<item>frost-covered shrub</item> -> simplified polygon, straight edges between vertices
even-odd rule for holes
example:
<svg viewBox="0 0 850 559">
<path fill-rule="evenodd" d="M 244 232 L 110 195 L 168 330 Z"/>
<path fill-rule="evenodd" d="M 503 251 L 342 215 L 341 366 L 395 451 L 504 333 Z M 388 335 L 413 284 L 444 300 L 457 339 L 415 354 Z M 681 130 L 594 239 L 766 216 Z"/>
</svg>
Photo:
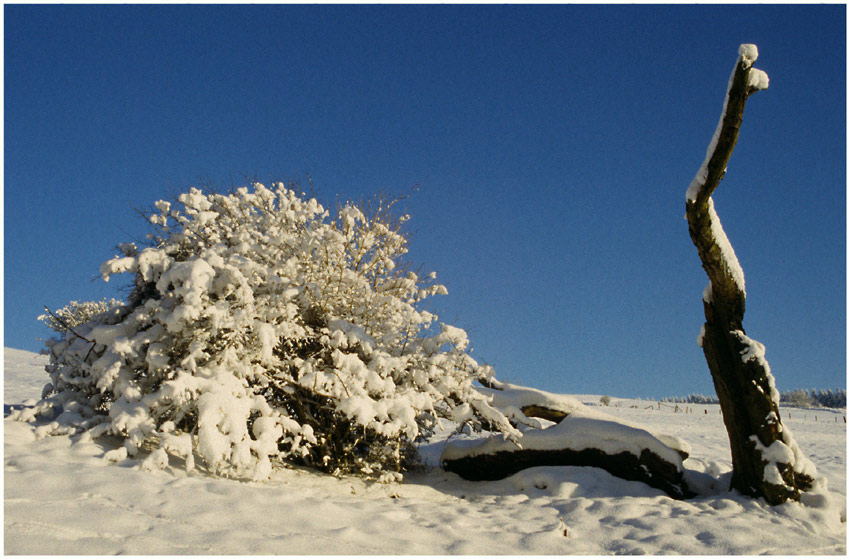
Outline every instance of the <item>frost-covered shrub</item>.
<svg viewBox="0 0 850 559">
<path fill-rule="evenodd" d="M 780 401 L 786 405 L 792 407 L 813 407 L 818 405 L 818 401 L 807 390 L 798 389 L 780 394 Z"/>
<path fill-rule="evenodd" d="M 88 322 L 97 316 L 123 304 L 122 302 L 115 299 L 108 300 L 104 299 L 100 301 L 70 301 L 68 305 L 56 311 L 50 311 L 46 314 L 41 315 L 37 318 L 55 331 L 62 333 L 77 326 Z"/>
<path fill-rule="evenodd" d="M 125 438 L 124 448 L 110 454 L 110 460 L 136 454 L 141 447 L 152 451 L 144 463 L 145 468 L 162 466 L 170 454 L 184 459 L 191 470 L 198 455 L 209 470 L 221 474 L 267 477 L 275 460 L 302 462 L 332 473 L 355 473 L 392 479 L 404 469 L 418 439 L 428 435 L 439 417 L 519 436 L 505 417 L 471 386 L 474 380 L 491 377 L 491 370 L 471 358 L 465 331 L 436 321 L 437 317 L 420 308 L 420 302 L 430 295 L 447 293 L 432 274 L 422 277 L 399 266 L 408 243 L 401 229 L 407 217 L 392 218 L 391 204 L 379 203 L 372 212 L 347 204 L 333 217 L 314 199 L 307 200 L 279 183 L 272 189 L 257 183 L 229 194 L 205 194 L 196 188 L 180 196 L 176 204 L 158 201 L 149 219 L 157 231 L 147 249 L 129 243 L 120 246 L 122 254 L 101 265 L 104 280 L 121 273 L 133 274 L 133 288 L 125 305 L 114 306 L 49 343 L 51 381 L 40 404 L 20 417 L 26 420 L 55 409 L 58 416 L 40 434 L 80 432 L 92 437 L 108 433 Z"/>
<path fill-rule="evenodd" d="M 720 404 L 717 396 L 698 394 L 690 394 L 685 397 L 666 397 L 661 399 L 661 402 L 697 404 Z"/>
<path fill-rule="evenodd" d="M 815 389 L 807 390 L 799 389 L 780 393 L 781 402 L 788 406 L 803 407 L 810 407 L 821 406 L 829 408 L 839 408 L 846 407 L 846 390 L 840 389 Z"/>
</svg>

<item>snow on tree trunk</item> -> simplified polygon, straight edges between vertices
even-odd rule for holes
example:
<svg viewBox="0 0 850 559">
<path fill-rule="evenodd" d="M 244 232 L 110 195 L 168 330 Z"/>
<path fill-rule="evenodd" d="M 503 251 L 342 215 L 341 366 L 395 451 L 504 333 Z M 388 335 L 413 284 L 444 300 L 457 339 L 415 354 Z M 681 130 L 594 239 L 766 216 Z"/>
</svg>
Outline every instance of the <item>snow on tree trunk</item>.
<svg viewBox="0 0 850 559">
<path fill-rule="evenodd" d="M 764 357 L 764 346 L 748 337 L 742 325 L 746 298 L 744 275 L 715 211 L 711 195 L 725 174 L 727 164 L 736 143 L 747 98 L 756 91 L 768 88 L 768 79 L 765 73 L 751 67 L 758 55 L 755 45 L 740 45 L 738 58 L 730 79 L 722 115 L 708 149 L 705 160 L 687 191 L 686 212 L 690 233 L 710 282 L 702 295 L 706 322 L 699 337 L 720 403 L 731 446 L 733 473 L 730 488 L 752 496 L 764 497 L 771 505 L 801 499 L 801 492 L 814 489 L 817 476 L 816 468 L 800 451 L 790 431 L 780 422 L 779 398 L 769 366 Z"/>
</svg>

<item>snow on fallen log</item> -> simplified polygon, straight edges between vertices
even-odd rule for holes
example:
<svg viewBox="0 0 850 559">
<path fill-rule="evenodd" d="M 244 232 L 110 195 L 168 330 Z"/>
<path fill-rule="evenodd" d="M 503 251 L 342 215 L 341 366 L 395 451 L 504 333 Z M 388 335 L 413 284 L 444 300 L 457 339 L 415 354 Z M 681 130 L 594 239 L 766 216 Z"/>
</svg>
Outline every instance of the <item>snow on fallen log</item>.
<svg viewBox="0 0 850 559">
<path fill-rule="evenodd" d="M 532 429 L 525 431 L 518 444 L 502 436 L 495 436 L 484 439 L 452 441 L 445 448 L 441 456 L 442 467 L 469 480 L 480 481 L 501 479 L 527 468 L 539 466 L 589 466 L 602 468 L 617 477 L 633 481 L 640 481 L 660 490 L 675 498 L 686 498 L 694 495 L 684 482 L 682 460 L 677 451 L 666 445 L 646 430 L 629 426 L 619 422 L 596 418 L 567 416 L 559 423 L 544 429 Z"/>
<path fill-rule="evenodd" d="M 687 459 L 691 451 L 690 445 L 680 437 L 647 429 L 641 426 L 587 406 L 573 396 L 549 392 L 492 380 L 489 388 L 478 388 L 479 391 L 492 399 L 490 404 L 512 418 L 516 418 L 519 410 L 524 417 L 545 419 L 559 424 L 565 417 L 598 419 L 648 431 L 665 445 L 676 451 L 683 460 Z M 524 422 L 528 426 L 542 428 L 542 424 L 531 424 Z"/>
</svg>

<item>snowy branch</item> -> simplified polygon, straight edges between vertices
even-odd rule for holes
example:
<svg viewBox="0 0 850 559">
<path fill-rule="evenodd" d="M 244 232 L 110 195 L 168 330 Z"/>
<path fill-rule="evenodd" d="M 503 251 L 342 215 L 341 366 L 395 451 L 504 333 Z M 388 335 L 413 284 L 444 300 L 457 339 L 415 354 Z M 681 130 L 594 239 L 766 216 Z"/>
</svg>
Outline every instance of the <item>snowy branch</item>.
<svg viewBox="0 0 850 559">
<path fill-rule="evenodd" d="M 711 282 L 714 300 L 713 306 L 723 313 L 735 324 L 743 319 L 746 292 L 743 272 L 714 210 L 711 196 L 725 175 L 727 165 L 738 139 L 746 101 L 751 94 L 768 86 L 768 77 L 763 71 L 751 68 L 758 55 L 755 45 L 745 45 L 739 47 L 738 58 L 729 81 L 722 114 L 707 151 L 706 157 L 687 191 L 686 213 L 691 237 L 698 250 L 704 268 Z"/>
</svg>

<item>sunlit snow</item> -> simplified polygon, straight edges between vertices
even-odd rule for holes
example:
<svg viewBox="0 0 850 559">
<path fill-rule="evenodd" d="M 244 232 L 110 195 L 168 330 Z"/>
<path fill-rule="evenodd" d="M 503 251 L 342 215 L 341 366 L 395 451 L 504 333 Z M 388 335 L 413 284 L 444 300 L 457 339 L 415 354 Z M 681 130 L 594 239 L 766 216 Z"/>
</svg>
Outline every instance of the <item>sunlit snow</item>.
<svg viewBox="0 0 850 559">
<path fill-rule="evenodd" d="M 610 407 L 599 407 L 600 396 L 549 396 L 564 406 L 582 404 L 654 433 L 667 433 L 691 443 L 691 457 L 683 462 L 689 483 L 701 496 L 681 502 L 641 483 L 621 480 L 600 469 L 580 467 L 545 467 L 528 469 L 497 482 L 470 482 L 436 468 L 445 436 L 419 448 L 430 468 L 406 475 L 403 483 L 382 484 L 278 467 L 265 482 L 213 477 L 197 469 L 187 474 L 182 459 L 162 452 L 130 458 L 116 438 L 74 439 L 64 436 L 36 439 L 33 425 L 6 419 L 4 423 L 4 550 L 5 554 L 182 554 L 403 554 L 541 554 L 545 555 L 670 554 L 726 555 L 731 554 L 844 554 L 846 550 L 845 410 L 781 409 L 783 420 L 797 434 L 799 447 L 829 481 L 831 498 L 810 508 L 793 502 L 777 507 L 727 492 L 730 466 L 728 442 L 717 405 L 669 405 L 643 400 L 612 398 Z M 34 403 L 48 379 L 42 355 L 6 348 L 4 358 L 4 415 L 12 408 Z M 784 447 L 770 448 L 771 456 L 784 456 Z"/>
</svg>

